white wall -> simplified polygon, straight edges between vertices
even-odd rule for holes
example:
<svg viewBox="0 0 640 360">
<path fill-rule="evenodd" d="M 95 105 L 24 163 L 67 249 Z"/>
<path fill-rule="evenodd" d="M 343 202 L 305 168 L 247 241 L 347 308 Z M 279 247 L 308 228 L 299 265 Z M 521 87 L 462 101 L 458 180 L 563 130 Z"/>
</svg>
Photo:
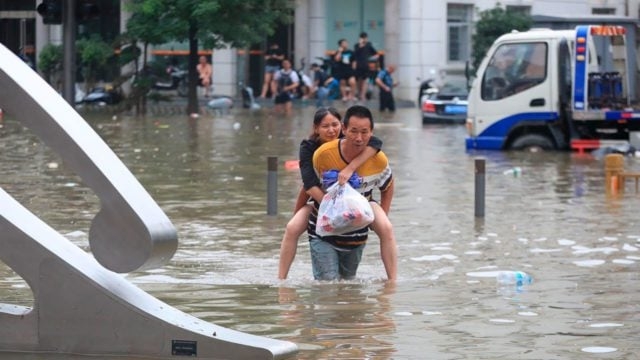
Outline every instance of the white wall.
<svg viewBox="0 0 640 360">
<path fill-rule="evenodd" d="M 236 96 L 238 87 L 237 80 L 237 50 L 234 48 L 226 48 L 224 49 L 215 49 L 212 56 L 213 74 L 212 78 L 213 94 L 222 94 L 232 96 Z"/>
</svg>

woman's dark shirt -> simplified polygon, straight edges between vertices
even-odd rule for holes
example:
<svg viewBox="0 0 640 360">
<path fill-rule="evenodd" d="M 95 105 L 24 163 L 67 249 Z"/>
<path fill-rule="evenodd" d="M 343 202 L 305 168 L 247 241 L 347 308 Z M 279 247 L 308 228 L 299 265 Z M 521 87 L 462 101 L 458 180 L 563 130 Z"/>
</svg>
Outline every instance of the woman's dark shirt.
<svg viewBox="0 0 640 360">
<path fill-rule="evenodd" d="M 301 142 L 299 152 L 299 165 L 303 184 L 305 191 L 310 189 L 315 186 L 322 187 L 322 183 L 315 172 L 312 161 L 314 153 L 321 145 L 317 140 L 306 139 Z M 382 147 L 382 140 L 372 135 L 367 145 L 379 151 Z"/>
</svg>

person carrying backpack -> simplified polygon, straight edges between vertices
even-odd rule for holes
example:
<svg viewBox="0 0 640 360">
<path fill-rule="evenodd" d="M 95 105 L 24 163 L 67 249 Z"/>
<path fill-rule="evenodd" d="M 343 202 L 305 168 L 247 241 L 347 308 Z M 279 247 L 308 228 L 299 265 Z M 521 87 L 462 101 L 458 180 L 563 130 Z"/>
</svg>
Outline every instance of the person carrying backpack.
<svg viewBox="0 0 640 360">
<path fill-rule="evenodd" d="M 300 83 L 300 80 L 298 75 L 292 68 L 291 62 L 286 59 L 282 61 L 282 68 L 275 73 L 273 82 L 276 90 L 276 94 L 274 102 L 275 104 L 275 111 L 279 112 L 283 110 L 286 114 L 290 114 L 292 109 L 292 101 L 294 94 Z"/>
</svg>

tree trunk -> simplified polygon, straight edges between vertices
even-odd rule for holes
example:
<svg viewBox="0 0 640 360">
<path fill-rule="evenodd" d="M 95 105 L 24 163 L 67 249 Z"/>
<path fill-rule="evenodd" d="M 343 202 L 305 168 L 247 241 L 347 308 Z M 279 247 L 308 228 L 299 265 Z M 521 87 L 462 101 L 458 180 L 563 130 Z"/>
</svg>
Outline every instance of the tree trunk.
<svg viewBox="0 0 640 360">
<path fill-rule="evenodd" d="M 189 47 L 188 70 L 188 97 L 187 114 L 199 113 L 199 105 L 197 95 L 198 73 L 197 74 L 198 52 L 198 40 L 196 36 L 198 28 L 196 22 L 192 20 L 189 27 Z"/>
<path fill-rule="evenodd" d="M 146 116 L 147 112 L 147 97 L 148 89 L 145 88 L 145 90 L 141 97 L 141 112 L 143 116 Z M 143 70 L 147 68 L 148 44 L 147 42 L 144 43 L 143 58 Z M 143 73 L 143 76 L 146 76 L 146 73 Z"/>
</svg>

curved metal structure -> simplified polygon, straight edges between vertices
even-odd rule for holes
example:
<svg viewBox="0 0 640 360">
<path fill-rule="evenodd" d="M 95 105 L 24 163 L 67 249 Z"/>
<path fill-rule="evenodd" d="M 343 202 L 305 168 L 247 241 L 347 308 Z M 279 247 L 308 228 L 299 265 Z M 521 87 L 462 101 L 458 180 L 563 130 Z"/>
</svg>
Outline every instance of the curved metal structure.
<svg viewBox="0 0 640 360">
<path fill-rule="evenodd" d="M 133 175 L 77 112 L 38 75 L 0 43 L 0 107 L 7 114 L 20 121 L 63 158 L 66 165 L 73 169 L 100 199 L 101 209 L 92 222 L 89 234 L 89 243 L 95 259 L 77 247 L 0 189 L 0 259 L 25 280 L 33 291 L 34 308 L 0 304 L 0 351 L 41 352 L 101 355 L 131 355 L 157 357 L 188 356 L 204 359 L 277 359 L 289 357 L 297 352 L 296 344 L 251 335 L 217 326 L 188 315 L 152 297 L 117 274 L 160 266 L 170 260 L 177 248 L 177 233 L 169 219 Z"/>
</svg>

